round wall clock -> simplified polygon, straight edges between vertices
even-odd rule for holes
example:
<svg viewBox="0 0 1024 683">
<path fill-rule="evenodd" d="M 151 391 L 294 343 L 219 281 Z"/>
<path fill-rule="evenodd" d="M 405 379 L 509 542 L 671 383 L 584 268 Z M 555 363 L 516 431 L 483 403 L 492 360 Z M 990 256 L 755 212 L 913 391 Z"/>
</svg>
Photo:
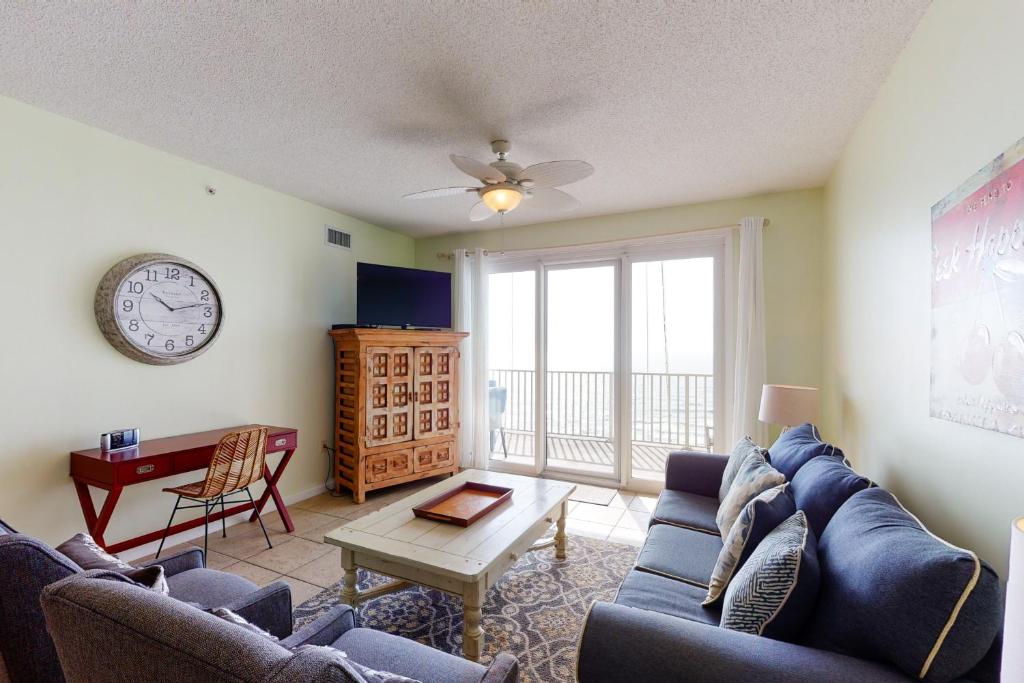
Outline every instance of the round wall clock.
<svg viewBox="0 0 1024 683">
<path fill-rule="evenodd" d="M 212 278 L 198 266 L 184 259 L 167 254 L 149 253 L 129 257 L 114 265 L 101 280 L 96 292 L 94 306 L 97 322 L 106 339 L 120 352 L 132 359 L 153 365 L 166 365 L 184 362 L 198 356 L 211 346 L 218 336 L 224 317 L 220 294 Z"/>
</svg>

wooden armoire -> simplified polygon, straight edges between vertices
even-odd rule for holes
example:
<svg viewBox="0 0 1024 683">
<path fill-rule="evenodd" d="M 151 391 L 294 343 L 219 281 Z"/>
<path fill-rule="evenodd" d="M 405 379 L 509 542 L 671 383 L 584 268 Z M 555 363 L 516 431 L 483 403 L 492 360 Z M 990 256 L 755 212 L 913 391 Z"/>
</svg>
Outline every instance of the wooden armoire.
<svg viewBox="0 0 1024 683">
<path fill-rule="evenodd" d="M 468 333 L 368 328 L 331 330 L 335 348 L 336 394 L 335 415 L 335 489 L 350 489 L 356 503 L 365 502 L 365 492 L 440 474 L 453 474 L 459 470 L 456 443 L 459 427 L 459 343 Z"/>
</svg>

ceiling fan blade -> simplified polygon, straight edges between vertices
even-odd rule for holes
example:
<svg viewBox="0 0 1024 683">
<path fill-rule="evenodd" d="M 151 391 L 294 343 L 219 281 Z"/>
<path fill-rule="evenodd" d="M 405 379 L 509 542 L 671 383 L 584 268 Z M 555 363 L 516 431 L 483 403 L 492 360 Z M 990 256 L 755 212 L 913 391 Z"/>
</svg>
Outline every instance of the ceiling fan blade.
<svg viewBox="0 0 1024 683">
<path fill-rule="evenodd" d="M 469 215 L 470 220 L 476 222 L 485 220 L 496 214 L 481 201 L 480 201 L 471 208 Z"/>
<path fill-rule="evenodd" d="M 466 193 L 475 193 L 478 188 L 466 187 L 449 187 L 445 188 L 440 188 L 422 191 L 404 195 L 402 199 L 426 199 L 444 197 L 458 195 Z"/>
<path fill-rule="evenodd" d="M 538 188 L 531 190 L 527 193 L 521 206 L 547 211 L 556 211 L 565 212 L 573 210 L 581 206 L 580 201 L 565 192 L 552 188 Z"/>
<path fill-rule="evenodd" d="M 517 178 L 525 187 L 549 188 L 569 184 L 583 179 L 594 173 L 594 167 L 587 162 L 576 160 L 562 160 L 535 164 L 525 168 L 517 174 Z"/>
<path fill-rule="evenodd" d="M 504 182 L 507 178 L 502 172 L 490 166 L 470 158 L 452 154 L 450 157 L 452 163 L 462 171 L 472 177 L 490 184 Z"/>
</svg>

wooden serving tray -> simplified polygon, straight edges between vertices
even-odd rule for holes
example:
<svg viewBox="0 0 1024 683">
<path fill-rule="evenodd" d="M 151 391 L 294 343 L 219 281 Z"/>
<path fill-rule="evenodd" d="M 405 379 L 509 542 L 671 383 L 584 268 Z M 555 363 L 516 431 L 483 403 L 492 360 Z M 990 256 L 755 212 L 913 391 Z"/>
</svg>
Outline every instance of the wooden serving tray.
<svg viewBox="0 0 1024 683">
<path fill-rule="evenodd" d="M 429 500 L 418 506 L 413 508 L 414 515 L 418 517 L 467 527 L 495 508 L 511 498 L 514 489 L 474 482 L 467 482 L 454 489 Z"/>
</svg>

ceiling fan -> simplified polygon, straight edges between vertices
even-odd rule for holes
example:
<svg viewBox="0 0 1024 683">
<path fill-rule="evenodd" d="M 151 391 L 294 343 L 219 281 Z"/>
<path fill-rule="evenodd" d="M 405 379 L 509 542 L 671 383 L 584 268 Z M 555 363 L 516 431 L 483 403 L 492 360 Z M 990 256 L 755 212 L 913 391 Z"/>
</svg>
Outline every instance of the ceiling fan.
<svg viewBox="0 0 1024 683">
<path fill-rule="evenodd" d="M 481 198 L 469 211 L 470 221 L 483 221 L 496 214 L 502 215 L 517 208 L 522 201 L 524 206 L 547 211 L 569 211 L 580 206 L 580 202 L 569 194 L 555 188 L 586 178 L 594 172 L 593 166 L 586 162 L 577 160 L 564 160 L 539 163 L 524 168 L 507 159 L 512 145 L 507 140 L 496 140 L 491 142 L 491 149 L 497 156 L 497 160 L 488 165 L 470 158 L 451 154 L 450 158 L 453 164 L 466 174 L 483 182 L 483 187 L 451 187 L 428 190 L 405 195 L 403 199 L 427 199 L 475 193 Z"/>
</svg>

